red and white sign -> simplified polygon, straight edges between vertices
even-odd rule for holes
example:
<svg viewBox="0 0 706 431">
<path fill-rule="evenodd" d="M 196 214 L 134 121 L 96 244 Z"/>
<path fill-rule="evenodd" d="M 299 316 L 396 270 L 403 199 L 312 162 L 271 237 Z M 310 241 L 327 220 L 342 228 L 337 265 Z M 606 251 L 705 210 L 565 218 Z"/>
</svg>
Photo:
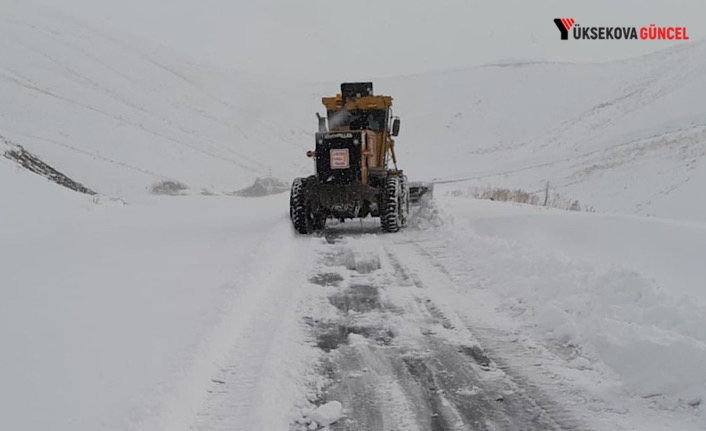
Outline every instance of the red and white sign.
<svg viewBox="0 0 706 431">
<path fill-rule="evenodd" d="M 331 169 L 347 169 L 350 167 L 349 156 L 349 149 L 331 149 L 330 152 L 330 165 Z"/>
</svg>

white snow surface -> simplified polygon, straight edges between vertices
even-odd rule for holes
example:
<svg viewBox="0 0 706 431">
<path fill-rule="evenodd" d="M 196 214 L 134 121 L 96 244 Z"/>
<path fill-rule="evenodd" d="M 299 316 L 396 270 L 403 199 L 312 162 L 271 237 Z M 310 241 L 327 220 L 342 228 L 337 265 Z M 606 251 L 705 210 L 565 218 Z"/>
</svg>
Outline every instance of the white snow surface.
<svg viewBox="0 0 706 431">
<path fill-rule="evenodd" d="M 414 168 L 414 175 L 418 180 L 461 181 L 463 187 L 506 187 L 541 193 L 548 181 L 551 190 L 597 210 L 706 222 L 706 206 L 695 198 L 706 180 L 706 108 L 702 102 L 706 97 L 706 43 L 700 42 L 638 58 L 611 63 L 588 65 L 545 63 L 526 63 L 491 65 L 430 76 L 424 75 L 382 81 L 379 86 L 396 97 L 396 111 L 402 115 L 402 132 L 399 145 L 400 160 Z"/>
<path fill-rule="evenodd" d="M 282 237 L 291 235 L 285 223 L 287 212 L 280 209 L 281 201 L 263 198 L 245 205 L 240 198 L 187 198 L 183 200 L 169 199 L 82 214 L 54 231 L 29 232 L 23 236 L 3 234 L 0 254 L 3 276 L 3 299 L 0 309 L 0 339 L 4 340 L 0 358 L 3 389 L 0 393 L 3 429 L 185 429 L 190 410 L 206 392 L 204 387 L 227 358 L 234 343 L 248 331 L 247 325 L 265 303 L 271 303 L 273 291 L 285 298 L 298 286 L 290 248 L 280 246 Z M 284 343 L 289 349 L 286 360 L 296 369 L 297 347 Z M 283 378 L 279 397 L 290 403 Z M 279 279 L 274 268 L 289 269 L 286 279 Z"/>
<path fill-rule="evenodd" d="M 538 335 L 559 345 L 575 346 L 592 361 L 607 365 L 617 374 L 628 390 L 641 396 L 681 398 L 684 402 L 706 398 L 706 372 L 699 366 L 706 361 L 706 274 L 700 256 L 706 256 L 706 225 L 615 215 L 592 214 L 446 197 L 444 205 L 455 216 L 460 229 L 467 229 L 483 245 L 466 254 L 468 262 L 465 265 L 478 268 L 476 274 L 481 279 L 474 282 L 504 298 L 505 306 L 514 308 L 516 315 L 534 325 Z M 460 253 L 466 249 L 453 241 L 446 245 Z M 476 249 L 481 248 L 494 257 L 485 260 Z"/>
<path fill-rule="evenodd" d="M 251 184 L 254 178 L 267 175 L 276 168 L 278 174 L 287 179 L 296 172 L 295 168 L 309 167 L 308 159 L 300 157 L 310 140 L 308 131 L 314 122 L 315 97 L 309 95 L 302 110 L 301 92 L 293 98 L 287 84 L 211 69 L 207 72 L 165 50 L 126 36 L 111 34 L 84 22 L 69 19 L 51 9 L 18 2 L 3 6 L 3 22 L 0 28 L 0 93 L 6 102 L 0 109 L 0 134 L 10 141 L 24 146 L 50 164 L 62 167 L 69 176 L 101 193 L 124 198 L 146 193 L 152 183 L 168 179 L 181 181 L 196 191 L 233 191 Z"/>
<path fill-rule="evenodd" d="M 339 420 L 342 416 L 342 404 L 337 401 L 332 401 L 318 407 L 318 408 L 311 413 L 310 418 L 319 426 L 324 427 L 330 425 Z"/>
<path fill-rule="evenodd" d="M 307 281 L 324 240 L 297 236 L 290 230 L 286 194 L 257 198 L 198 195 L 235 191 L 269 174 L 287 181 L 312 169 L 303 151 L 310 148 L 320 96 L 336 93 L 338 83 L 308 84 L 285 82 L 192 64 L 166 51 L 26 3 L 4 3 L 0 37 L 0 153 L 11 143 L 21 145 L 64 173 L 101 194 L 94 197 L 73 193 L 0 157 L 0 429 L 111 430 L 213 429 L 222 423 L 234 429 L 285 430 L 298 409 L 310 408 L 318 355 L 301 322 L 301 310 L 326 297 L 324 290 Z M 464 323 L 514 330 L 518 338 L 555 352 L 557 358 L 536 360 L 573 385 L 556 393 L 600 401 L 601 409 L 583 413 L 604 429 L 702 429 L 706 386 L 706 205 L 699 198 L 706 183 L 706 43 L 688 43 L 679 48 L 620 62 L 591 65 L 507 62 L 486 67 L 376 81 L 376 90 L 395 96 L 395 111 L 403 120 L 396 152 L 410 179 L 449 181 L 437 190 L 440 215 L 396 236 L 370 235 L 350 243 L 349 269 L 364 273 L 381 269 L 378 249 L 384 246 L 418 266 L 433 298 L 455 310 Z M 553 191 L 594 207 L 598 213 L 578 213 L 456 197 L 477 186 L 509 187 L 541 192 L 548 181 Z M 187 196 L 147 196 L 152 183 L 166 179 L 184 182 L 190 189 Z M 415 332 L 402 322 L 392 330 L 403 338 Z M 444 282 L 435 271 L 443 267 L 451 278 Z"/>
</svg>

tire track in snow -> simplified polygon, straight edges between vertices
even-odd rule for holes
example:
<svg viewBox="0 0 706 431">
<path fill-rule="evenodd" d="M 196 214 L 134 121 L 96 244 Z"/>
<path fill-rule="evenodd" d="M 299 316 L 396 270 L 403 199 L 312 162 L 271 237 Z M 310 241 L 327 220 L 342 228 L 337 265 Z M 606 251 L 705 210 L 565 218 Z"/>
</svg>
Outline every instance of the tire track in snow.
<svg viewBox="0 0 706 431">
<path fill-rule="evenodd" d="M 288 411 L 280 406 L 296 404 L 303 395 L 297 378 L 306 373 L 307 363 L 315 359 L 318 353 L 305 343 L 305 331 L 297 323 L 299 314 L 296 305 L 307 293 L 299 287 L 307 277 L 304 268 L 308 267 L 312 242 L 309 238 L 293 238 L 288 218 L 284 217 L 263 236 L 262 243 L 253 253 L 250 274 L 243 274 L 243 280 L 235 280 L 233 287 L 239 288 L 239 294 L 234 296 L 233 303 L 223 306 L 230 311 L 202 344 L 192 364 L 183 371 L 184 378 L 174 390 L 172 396 L 164 402 L 148 421 L 137 426 L 137 430 L 220 430 L 286 429 L 289 420 Z"/>
<path fill-rule="evenodd" d="M 399 235 L 390 241 L 391 236 L 355 235 L 341 238 L 340 234 L 329 246 L 330 252 L 321 257 L 331 266 L 346 266 L 344 282 L 333 288 L 329 300 L 338 311 L 338 317 L 334 321 L 321 319 L 312 330 L 328 353 L 324 362 L 329 383 L 321 393 L 319 403 L 335 399 L 343 403 L 345 417 L 330 427 L 334 431 L 371 430 L 430 430 L 435 431 L 470 430 L 580 430 L 570 413 L 550 402 L 549 397 L 520 376 L 511 374 L 513 369 L 487 353 L 473 332 L 456 316 L 446 316 L 446 309 L 425 296 L 424 278 L 407 266 L 405 252 L 400 257 L 394 245 L 405 235 Z M 442 271 L 441 265 L 432 260 L 420 268 L 437 273 Z M 416 259 L 429 259 L 413 249 Z M 305 429 L 305 423 L 292 426 L 292 430 Z"/>
<path fill-rule="evenodd" d="M 590 429 L 578 421 L 575 413 L 553 398 L 543 389 L 559 383 L 554 376 L 548 375 L 539 376 L 535 366 L 541 352 L 539 346 L 530 346 L 519 343 L 517 335 L 497 328 L 488 328 L 477 325 L 466 316 L 462 316 L 456 313 L 451 304 L 439 302 L 439 295 L 433 295 L 434 302 L 428 297 L 431 284 L 435 290 L 442 289 L 455 283 L 455 276 L 453 270 L 447 268 L 428 249 L 427 244 L 423 247 L 418 241 L 402 242 L 394 239 L 385 243 L 392 258 L 406 277 L 414 281 L 415 285 L 422 290 L 421 297 L 435 306 L 430 312 L 450 325 L 468 330 L 483 349 L 484 354 L 505 377 L 512 388 L 509 392 L 515 397 L 522 399 L 516 409 L 519 413 L 517 417 L 531 422 L 543 417 L 541 423 L 529 424 L 513 423 L 512 410 L 508 416 L 509 422 L 504 429 L 536 429 L 579 430 Z M 542 385 L 535 383 L 539 379 Z M 510 398 L 503 397 L 505 402 Z"/>
</svg>

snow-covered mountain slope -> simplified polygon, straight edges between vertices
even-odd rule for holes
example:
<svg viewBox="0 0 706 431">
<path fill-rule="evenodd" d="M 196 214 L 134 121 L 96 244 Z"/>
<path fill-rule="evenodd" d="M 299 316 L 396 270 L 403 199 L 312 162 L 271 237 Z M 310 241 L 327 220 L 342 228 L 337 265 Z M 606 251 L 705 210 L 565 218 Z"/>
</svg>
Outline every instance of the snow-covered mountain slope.
<svg viewBox="0 0 706 431">
<path fill-rule="evenodd" d="M 99 192 L 125 198 L 142 193 L 154 182 L 166 179 L 179 180 L 196 190 L 231 191 L 247 185 L 256 177 L 274 173 L 283 178 L 292 177 L 297 166 L 309 165 L 301 155 L 315 121 L 311 110 L 299 91 L 294 98 L 288 88 L 298 86 L 232 73 L 206 91 L 203 84 L 204 74 L 164 50 L 149 46 L 123 35 L 115 35 L 30 4 L 15 3 L 4 6 L 0 36 L 0 91 L 3 101 L 0 111 L 0 134 L 32 152 L 78 181 Z M 214 71 L 207 76 L 212 82 L 218 73 Z"/>
<path fill-rule="evenodd" d="M 586 65 L 539 63 L 500 64 L 427 76 L 415 76 L 379 82 L 378 88 L 396 96 L 397 112 L 402 116 L 403 127 L 398 146 L 399 158 L 412 177 L 442 180 L 473 179 L 457 186 L 495 186 L 518 187 L 528 191 L 541 191 L 548 181 L 553 191 L 594 207 L 598 210 L 706 221 L 706 207 L 696 199 L 706 178 L 706 82 L 706 43 L 692 43 L 643 57 L 613 63 Z"/>
</svg>

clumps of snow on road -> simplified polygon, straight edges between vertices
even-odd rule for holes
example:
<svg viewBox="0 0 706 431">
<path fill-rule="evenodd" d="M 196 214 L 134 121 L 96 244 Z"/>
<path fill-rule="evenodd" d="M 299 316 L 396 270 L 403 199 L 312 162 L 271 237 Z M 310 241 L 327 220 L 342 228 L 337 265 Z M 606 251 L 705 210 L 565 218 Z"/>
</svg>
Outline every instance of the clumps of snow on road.
<svg viewBox="0 0 706 431">
<path fill-rule="evenodd" d="M 294 422 L 304 427 L 308 430 L 328 430 L 328 426 L 337 422 L 343 417 L 343 405 L 338 401 L 331 401 L 312 409 L 310 408 L 302 410 L 301 415 Z"/>
<path fill-rule="evenodd" d="M 331 401 L 319 407 L 311 413 L 310 417 L 313 423 L 314 423 L 320 427 L 325 427 L 338 421 L 342 416 L 342 404 L 337 401 Z"/>
<path fill-rule="evenodd" d="M 341 250 L 341 263 L 348 269 L 363 274 L 369 274 L 381 268 L 381 264 L 379 256 L 377 253 L 368 253 L 363 249 L 361 249 L 362 244 L 360 243 L 349 242 L 346 247 Z"/>
<path fill-rule="evenodd" d="M 426 198 L 422 198 L 419 202 L 410 206 L 409 228 L 420 230 L 438 228 L 447 223 L 452 221 L 452 216 L 447 212 L 440 208 L 435 200 Z"/>
</svg>

